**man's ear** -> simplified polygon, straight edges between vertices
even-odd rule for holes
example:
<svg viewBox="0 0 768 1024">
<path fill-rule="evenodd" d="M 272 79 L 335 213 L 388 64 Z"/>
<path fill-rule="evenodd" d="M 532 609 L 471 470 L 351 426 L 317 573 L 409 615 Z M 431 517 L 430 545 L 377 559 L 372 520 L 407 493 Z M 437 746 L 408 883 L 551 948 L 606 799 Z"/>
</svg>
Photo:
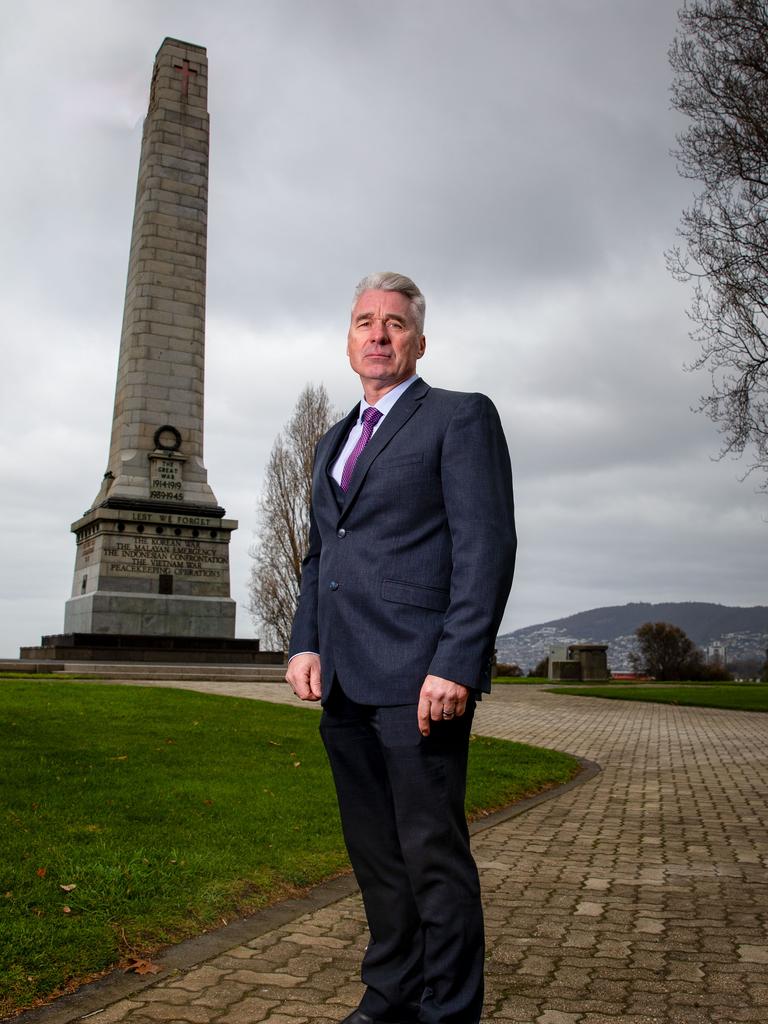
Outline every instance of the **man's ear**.
<svg viewBox="0 0 768 1024">
<path fill-rule="evenodd" d="M 422 335 L 419 340 L 419 345 L 417 354 L 417 358 L 420 358 L 424 355 L 426 347 L 426 339 L 425 335 Z"/>
</svg>

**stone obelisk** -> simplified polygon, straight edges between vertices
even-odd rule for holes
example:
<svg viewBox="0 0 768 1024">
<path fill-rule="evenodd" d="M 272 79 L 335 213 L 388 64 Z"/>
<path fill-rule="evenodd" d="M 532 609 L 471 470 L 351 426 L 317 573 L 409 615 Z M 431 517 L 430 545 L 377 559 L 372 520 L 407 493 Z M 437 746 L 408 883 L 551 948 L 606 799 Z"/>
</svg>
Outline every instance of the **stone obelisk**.
<svg viewBox="0 0 768 1024">
<path fill-rule="evenodd" d="M 154 64 L 148 112 L 144 125 L 129 262 L 108 467 L 91 509 L 71 527 L 78 541 L 72 596 L 66 603 L 64 633 L 194 637 L 234 637 L 235 603 L 230 597 L 228 540 L 237 523 L 226 519 L 208 483 L 203 458 L 204 352 L 209 134 L 207 106 L 207 61 L 205 48 L 166 38 L 159 50 Z"/>
</svg>

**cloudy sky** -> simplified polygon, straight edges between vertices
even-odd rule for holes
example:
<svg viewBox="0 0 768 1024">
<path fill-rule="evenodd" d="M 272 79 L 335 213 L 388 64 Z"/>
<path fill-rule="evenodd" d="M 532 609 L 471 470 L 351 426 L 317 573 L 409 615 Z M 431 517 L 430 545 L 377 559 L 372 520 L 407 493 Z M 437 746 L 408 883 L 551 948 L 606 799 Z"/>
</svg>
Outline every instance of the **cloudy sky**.
<svg viewBox="0 0 768 1024">
<path fill-rule="evenodd" d="M 212 134 L 207 323 L 206 462 L 217 500 L 241 523 L 230 551 L 240 637 L 252 635 L 245 596 L 256 508 L 267 452 L 306 382 L 323 383 L 337 406 L 346 411 L 360 396 L 343 354 L 350 296 L 355 282 L 370 269 L 395 269 L 414 277 L 426 294 L 428 351 L 419 369 L 432 385 L 490 393 L 500 409 L 516 470 L 520 564 L 503 627 L 513 629 L 603 604 L 692 599 L 744 605 L 767 603 L 768 503 L 741 461 L 712 462 L 719 441 L 713 425 L 690 411 L 707 379 L 682 371 L 696 351 L 687 334 L 688 289 L 667 276 L 663 255 L 694 186 L 678 177 L 669 152 L 681 121 L 669 108 L 667 49 L 676 28 L 675 3 L 663 0 L 223 0 L 32 0 L 1 5 L 0 86 L 2 121 L 0 280 L 2 515 L 0 657 L 61 629 L 76 553 L 69 525 L 91 504 L 106 464 L 140 138 L 154 54 L 166 35 L 207 46 Z"/>
</svg>

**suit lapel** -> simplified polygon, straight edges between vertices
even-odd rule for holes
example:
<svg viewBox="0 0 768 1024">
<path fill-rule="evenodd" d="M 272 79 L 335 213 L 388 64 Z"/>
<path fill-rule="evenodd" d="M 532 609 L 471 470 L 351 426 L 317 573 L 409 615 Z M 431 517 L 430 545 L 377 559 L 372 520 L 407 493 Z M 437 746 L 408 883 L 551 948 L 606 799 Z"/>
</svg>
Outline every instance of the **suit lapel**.
<svg viewBox="0 0 768 1024">
<path fill-rule="evenodd" d="M 336 495 L 334 491 L 334 481 L 330 474 L 330 470 L 352 428 L 359 417 L 360 404 L 358 402 L 344 419 L 340 420 L 331 430 L 326 437 L 322 453 L 318 453 L 318 461 L 317 468 L 321 477 L 320 486 L 329 497 L 337 504 Z"/>
<path fill-rule="evenodd" d="M 417 410 L 430 387 L 419 377 L 401 396 L 386 416 L 357 461 L 342 509 L 341 519 L 347 514 L 364 481 L 371 464 Z"/>
</svg>

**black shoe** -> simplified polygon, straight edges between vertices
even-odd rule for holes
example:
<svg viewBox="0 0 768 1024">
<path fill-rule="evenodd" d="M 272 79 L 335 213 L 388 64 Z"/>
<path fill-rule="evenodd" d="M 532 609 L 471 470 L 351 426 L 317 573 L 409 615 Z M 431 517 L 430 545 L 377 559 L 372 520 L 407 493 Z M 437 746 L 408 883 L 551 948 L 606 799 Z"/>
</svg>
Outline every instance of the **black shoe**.
<svg viewBox="0 0 768 1024">
<path fill-rule="evenodd" d="M 403 1022 L 385 1022 L 380 1019 L 371 1017 L 359 1009 L 356 1009 L 338 1024 L 411 1024 L 411 1022 L 401 1021 Z"/>
</svg>

